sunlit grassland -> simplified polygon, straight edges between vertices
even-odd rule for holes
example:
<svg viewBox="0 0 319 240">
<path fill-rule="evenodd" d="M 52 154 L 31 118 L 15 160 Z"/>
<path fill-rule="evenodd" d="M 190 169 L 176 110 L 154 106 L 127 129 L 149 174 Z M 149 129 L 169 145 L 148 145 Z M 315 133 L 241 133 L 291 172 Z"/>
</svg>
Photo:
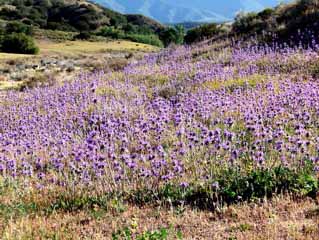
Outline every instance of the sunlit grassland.
<svg viewBox="0 0 319 240">
<path fill-rule="evenodd" d="M 93 58 L 98 58 L 99 54 L 103 55 L 105 53 L 121 53 L 125 54 L 138 52 L 142 54 L 159 50 L 159 48 L 144 44 L 125 41 L 111 41 L 107 42 L 103 41 L 94 42 L 84 41 L 66 41 L 57 43 L 52 41 L 36 40 L 40 48 L 40 53 L 37 55 L 17 54 L 7 53 L 0 53 L 0 67 L 7 68 L 15 68 L 14 64 L 33 64 L 32 61 L 37 65 L 40 60 L 53 57 L 59 60 L 64 59 L 68 59 L 76 61 L 79 59 L 79 56 L 87 56 Z M 6 77 L 0 77 L 0 91 L 19 89 L 27 79 L 22 79 L 22 81 L 11 81 Z M 104 67 L 100 62 L 96 62 L 96 66 Z M 93 62 L 88 64 L 95 66 Z M 106 63 L 110 63 L 113 61 L 109 61 Z M 116 65 L 116 58 L 114 61 Z"/>
<path fill-rule="evenodd" d="M 17 89 L 21 86 L 22 82 L 8 81 L 0 81 L 0 91 L 5 90 L 12 90 Z"/>
<path fill-rule="evenodd" d="M 55 53 L 94 53 L 98 52 L 117 51 L 144 51 L 148 52 L 157 50 L 158 48 L 148 45 L 140 43 L 136 43 L 128 41 L 117 41 L 103 42 L 75 41 L 68 41 L 60 43 L 54 43 L 50 42 L 40 41 L 38 44 L 40 48 L 42 54 Z"/>
<path fill-rule="evenodd" d="M 89 41 L 66 41 L 57 43 L 51 41 L 37 40 L 37 44 L 40 49 L 40 53 L 37 55 L 7 53 L 0 52 L 0 61 L 12 60 L 19 59 L 34 57 L 38 58 L 44 56 L 49 56 L 52 54 L 59 54 L 63 55 L 74 54 L 84 54 L 110 52 L 127 52 L 136 51 L 147 52 L 158 51 L 159 48 L 150 45 L 121 40 L 117 41 L 108 41 L 110 42 L 102 41 L 95 41 L 97 42 Z"/>
<path fill-rule="evenodd" d="M 25 58 L 34 57 L 31 55 L 23 54 L 19 54 L 7 53 L 0 52 L 0 60 L 6 60 L 17 59 L 21 59 Z"/>
</svg>

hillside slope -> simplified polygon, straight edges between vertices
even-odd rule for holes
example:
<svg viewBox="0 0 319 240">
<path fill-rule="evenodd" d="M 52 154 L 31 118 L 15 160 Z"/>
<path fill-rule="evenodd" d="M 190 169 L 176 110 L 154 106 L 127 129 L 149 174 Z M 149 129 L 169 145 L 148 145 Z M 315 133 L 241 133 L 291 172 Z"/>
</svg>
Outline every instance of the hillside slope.
<svg viewBox="0 0 319 240">
<path fill-rule="evenodd" d="M 117 27 L 131 23 L 130 19 L 124 15 L 91 2 L 83 0 L 0 0 L 0 19 L 9 20 L 19 20 L 25 23 L 35 25 L 45 29 L 61 30 L 66 31 L 92 31 L 97 29 L 102 26 L 113 26 Z M 136 19 L 146 19 L 146 17 L 136 16 L 132 23 L 138 27 L 146 27 L 156 31 L 160 30 L 163 26 L 154 20 L 147 18 L 147 20 L 140 21 L 136 21 Z"/>
<path fill-rule="evenodd" d="M 0 97 L 0 136 L 0 239 L 214 239 L 219 240 L 232 239 L 245 240 L 268 239 L 318 239 L 319 207 L 315 197 L 319 192 L 319 134 L 318 130 L 319 114 L 319 54 L 317 48 L 289 47 L 285 45 L 247 46 L 227 39 L 223 42 L 170 48 L 136 61 L 132 60 L 125 68 L 82 75 L 72 81 L 41 88 L 29 89 L 23 92 L 7 92 Z M 102 58 L 90 59 L 91 64 Z"/>
<path fill-rule="evenodd" d="M 262 38 L 266 37 L 269 41 L 277 40 L 281 42 L 285 42 L 295 44 L 300 42 L 307 44 L 313 41 L 319 33 L 318 21 L 319 13 L 319 1 L 315 0 L 301 0 L 286 4 L 281 4 L 274 8 L 269 8 L 257 13 L 248 13 L 237 16 L 233 25 L 232 32 L 237 35 L 258 35 Z"/>
<path fill-rule="evenodd" d="M 273 43 L 272 42 L 284 43 L 292 45 L 301 44 L 306 45 L 311 44 L 317 37 L 319 33 L 319 26 L 318 22 L 319 16 L 319 0 L 298 0 L 290 3 L 282 3 L 272 8 L 267 8 L 257 12 L 242 12 L 237 15 L 233 22 L 222 23 L 218 24 L 214 23 L 200 25 L 188 31 L 184 39 L 187 44 L 191 44 L 195 42 L 204 41 L 202 40 L 214 41 L 218 39 L 223 39 L 231 37 L 240 41 L 247 40 L 252 38 L 261 42 Z"/>
</svg>

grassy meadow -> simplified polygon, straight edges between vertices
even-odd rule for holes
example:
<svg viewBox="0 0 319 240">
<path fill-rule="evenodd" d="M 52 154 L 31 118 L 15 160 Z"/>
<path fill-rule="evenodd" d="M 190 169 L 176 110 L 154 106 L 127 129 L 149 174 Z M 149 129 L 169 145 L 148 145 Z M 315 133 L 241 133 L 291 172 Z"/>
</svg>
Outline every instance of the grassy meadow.
<svg viewBox="0 0 319 240">
<path fill-rule="evenodd" d="M 52 54 L 56 53 L 65 54 L 94 53 L 113 51 L 123 51 L 121 52 L 130 51 L 146 51 L 144 52 L 156 51 L 157 49 L 156 47 L 140 43 L 136 43 L 128 41 L 120 40 L 118 41 L 113 41 L 105 42 L 101 41 L 97 42 L 83 41 L 68 41 L 60 43 L 56 43 L 41 41 L 38 44 L 41 50 L 41 54 Z"/>
<path fill-rule="evenodd" d="M 94 71 L 98 69 L 102 69 L 107 67 L 114 68 L 120 68 L 125 65 L 130 57 L 138 58 L 146 53 L 159 51 L 159 48 L 144 44 L 120 40 L 116 41 L 58 41 L 38 39 L 37 44 L 41 49 L 39 54 L 35 55 L 22 54 L 0 53 L 0 70 L 3 74 L 0 77 L 0 91 L 14 89 L 18 90 L 27 86 L 41 84 L 48 78 L 54 77 L 54 81 L 59 82 L 72 79 L 82 71 Z"/>
<path fill-rule="evenodd" d="M 26 58 L 33 57 L 32 55 L 22 54 L 18 54 L 6 53 L 2 53 L 1 51 L 0 56 L 0 60 L 9 60 L 22 58 Z"/>
</svg>

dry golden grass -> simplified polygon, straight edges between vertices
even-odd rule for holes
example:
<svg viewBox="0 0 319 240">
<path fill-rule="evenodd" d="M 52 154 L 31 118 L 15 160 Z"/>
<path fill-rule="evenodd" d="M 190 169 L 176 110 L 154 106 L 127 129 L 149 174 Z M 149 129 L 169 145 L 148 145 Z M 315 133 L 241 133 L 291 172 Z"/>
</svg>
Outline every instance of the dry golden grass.
<svg viewBox="0 0 319 240">
<path fill-rule="evenodd" d="M 127 52 L 132 51 L 139 51 L 144 52 L 157 51 L 158 48 L 150 45 L 122 40 L 116 41 L 105 42 L 101 41 L 97 42 L 83 41 L 68 41 L 57 43 L 50 41 L 38 40 L 37 43 L 40 49 L 40 54 L 38 55 L 17 54 L 5 53 L 0 53 L 0 61 L 4 61 L 34 57 L 36 58 L 40 58 L 44 56 L 49 56 L 53 54 L 68 55 L 72 54 L 72 55 L 101 53 L 111 51 Z"/>
<path fill-rule="evenodd" d="M 69 53 L 73 54 L 80 53 L 95 53 L 111 51 L 153 51 L 157 49 L 157 48 L 146 44 L 130 42 L 131 41 L 117 41 L 103 42 L 75 41 L 68 41 L 61 43 L 56 43 L 41 41 L 37 43 L 40 48 L 41 54 L 54 53 L 62 53 L 64 54 Z"/>
<path fill-rule="evenodd" d="M 0 81 L 0 91 L 4 90 L 8 90 L 19 89 L 20 85 L 21 87 L 22 82 L 8 81 Z"/>
<path fill-rule="evenodd" d="M 25 58 L 34 57 L 33 55 L 21 54 L 20 54 L 4 53 L 0 52 L 0 60 L 8 60 L 21 59 Z"/>
<path fill-rule="evenodd" d="M 34 55 L 0 53 L 0 69 L 6 69 L 14 70 L 18 64 L 22 65 L 31 64 L 40 65 L 40 61 L 44 59 L 56 59 L 57 61 L 68 60 L 73 61 L 75 65 L 78 64 L 82 67 L 77 66 L 77 70 L 92 71 L 108 68 L 116 71 L 121 69 L 127 65 L 128 60 L 124 56 L 120 58 L 118 57 L 113 59 L 105 58 L 104 54 L 108 52 L 113 53 L 133 54 L 136 56 L 142 55 L 146 52 L 157 51 L 159 48 L 144 44 L 125 41 L 96 42 L 82 41 L 67 41 L 59 43 L 53 42 L 54 41 L 36 40 L 40 48 L 40 54 Z M 20 80 L 14 79 L 10 79 L 11 75 L 3 76 L 0 80 L 0 90 L 20 89 L 22 83 L 37 77 L 34 72 L 25 72 L 26 77 Z M 76 71 L 57 74 L 55 68 L 46 67 L 46 70 L 59 79 L 73 79 L 76 75 Z M 15 70 L 19 72 L 21 70 Z"/>
</svg>

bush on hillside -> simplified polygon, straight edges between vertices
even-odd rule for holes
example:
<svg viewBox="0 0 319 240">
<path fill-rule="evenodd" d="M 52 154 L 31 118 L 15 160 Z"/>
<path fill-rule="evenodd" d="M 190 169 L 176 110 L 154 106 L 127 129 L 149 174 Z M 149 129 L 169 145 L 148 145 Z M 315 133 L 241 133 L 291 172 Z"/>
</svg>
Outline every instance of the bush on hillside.
<svg viewBox="0 0 319 240">
<path fill-rule="evenodd" d="M 260 41 L 273 41 L 284 42 L 290 44 L 297 44 L 301 43 L 305 46 L 312 43 L 314 39 L 319 33 L 319 26 L 318 22 L 319 14 L 319 0 L 299 0 L 287 5 L 283 4 L 275 8 L 268 8 L 258 13 L 241 13 L 237 15 L 232 26 L 232 34 L 233 34 L 245 37 L 251 36 L 257 34 Z M 261 33 L 269 33 L 266 35 Z"/>
<path fill-rule="evenodd" d="M 182 44 L 184 40 L 184 28 L 181 26 L 177 26 L 174 28 L 170 27 L 164 30 L 160 33 L 160 38 L 165 46 L 167 46 L 172 43 L 178 44 Z"/>
<path fill-rule="evenodd" d="M 217 24 L 213 23 L 211 24 L 206 24 L 196 28 L 189 30 L 186 35 L 184 39 L 185 41 L 185 43 L 190 44 L 197 42 L 214 37 L 215 36 L 223 31 Z"/>
<path fill-rule="evenodd" d="M 235 21 L 233 25 L 233 31 L 238 34 L 240 34 L 245 33 L 243 34 L 252 33 L 259 33 L 266 29 L 267 25 L 266 19 L 265 18 L 269 13 L 265 12 L 265 13 L 260 15 L 253 12 L 251 13 L 241 13 L 236 16 Z"/>
<path fill-rule="evenodd" d="M 25 35 L 27 34 L 21 33 L 11 33 L 13 34 L 6 35 L 3 37 L 1 50 L 4 52 L 11 53 L 33 54 L 37 54 L 39 52 L 39 48 L 36 45 L 32 37 Z"/>
<path fill-rule="evenodd" d="M 123 31 L 125 31 L 127 33 L 136 33 L 138 32 L 138 28 L 137 26 L 130 23 L 127 24 L 122 27 Z"/>
<path fill-rule="evenodd" d="M 10 8 L 6 7 L 2 7 L 0 10 L 0 18 L 7 20 L 13 20 L 21 18 L 21 16 L 17 10 Z"/>
<path fill-rule="evenodd" d="M 47 29 L 52 30 L 56 30 L 70 32 L 77 32 L 77 29 L 70 25 L 66 23 L 64 22 L 66 21 L 61 20 L 61 22 L 57 22 L 51 21 L 47 23 L 46 28 Z"/>
<path fill-rule="evenodd" d="M 153 34 L 145 34 L 131 33 L 127 33 L 120 29 L 117 29 L 113 27 L 104 27 L 96 34 L 98 35 L 111 38 L 114 39 L 126 39 L 132 41 L 141 43 L 148 44 L 160 47 L 163 47 L 163 44 L 157 35 Z"/>
<path fill-rule="evenodd" d="M 123 33 L 125 32 L 119 29 L 117 29 L 113 27 L 105 27 L 101 29 L 97 34 L 101 36 L 108 37 L 115 39 L 119 39 L 124 38 L 125 34 Z"/>
<path fill-rule="evenodd" d="M 273 13 L 274 15 L 275 11 L 275 10 L 271 8 L 267 8 L 257 14 L 257 16 L 261 18 L 262 19 L 267 19 L 272 16 Z"/>
<path fill-rule="evenodd" d="M 14 22 L 9 22 L 6 24 L 5 31 L 7 34 L 16 33 L 23 33 L 27 35 L 32 35 L 33 33 L 33 31 L 32 26 L 27 25 L 23 23 L 16 21 L 12 21 Z"/>
<path fill-rule="evenodd" d="M 116 26 L 125 25 L 127 22 L 127 20 L 125 16 L 118 14 L 117 14 L 113 12 L 110 12 L 108 13 L 110 18 L 110 23 L 112 26 Z"/>
<path fill-rule="evenodd" d="M 88 32 L 80 32 L 80 33 L 74 36 L 73 39 L 74 40 L 87 40 L 91 39 L 91 34 Z"/>
</svg>

